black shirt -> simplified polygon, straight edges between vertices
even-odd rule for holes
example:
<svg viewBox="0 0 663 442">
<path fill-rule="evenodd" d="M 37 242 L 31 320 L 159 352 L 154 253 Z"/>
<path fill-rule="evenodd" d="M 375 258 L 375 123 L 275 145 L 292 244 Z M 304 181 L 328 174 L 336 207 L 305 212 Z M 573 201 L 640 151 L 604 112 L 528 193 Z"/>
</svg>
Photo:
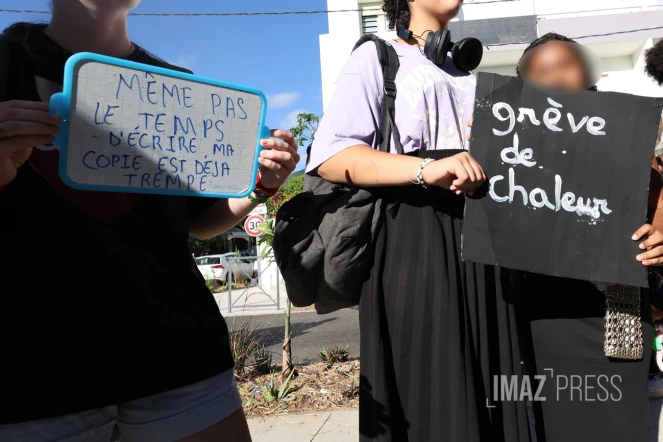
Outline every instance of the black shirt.
<svg viewBox="0 0 663 442">
<path fill-rule="evenodd" d="M 64 185 L 57 174 L 58 150 L 45 151 L 34 149 L 29 161 L 20 168 L 17 178 L 0 193 L 0 355 L 0 425 L 67 414 L 123 402 L 170 390 L 206 379 L 233 367 L 227 327 L 213 298 L 197 268 L 188 247 L 188 220 L 200 215 L 213 203 L 214 199 L 76 191 Z M 37 84 L 62 84 L 66 54 L 39 30 L 28 34 L 28 46 L 34 53 L 28 54 L 22 45 L 12 45 L 7 99 L 40 100 Z M 134 61 L 175 69 L 138 48 L 129 58 Z"/>
</svg>

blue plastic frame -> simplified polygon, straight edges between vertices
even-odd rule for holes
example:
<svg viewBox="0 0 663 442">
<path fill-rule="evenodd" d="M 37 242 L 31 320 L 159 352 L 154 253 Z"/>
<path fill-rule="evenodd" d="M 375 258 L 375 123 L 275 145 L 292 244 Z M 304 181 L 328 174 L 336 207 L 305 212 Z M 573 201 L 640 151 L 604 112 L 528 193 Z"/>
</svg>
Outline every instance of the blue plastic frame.
<svg viewBox="0 0 663 442">
<path fill-rule="evenodd" d="M 64 72 L 63 91 L 52 96 L 49 103 L 50 113 L 61 117 L 60 133 L 55 136 L 54 144 L 60 149 L 59 164 L 59 171 L 60 177 L 65 184 L 75 189 L 84 190 L 131 193 L 158 194 L 188 196 L 197 196 L 219 198 L 245 198 L 254 190 L 250 185 L 248 190 L 241 194 L 234 194 L 189 190 L 142 188 L 118 186 L 90 185 L 77 183 L 71 180 L 67 174 L 68 147 L 69 141 L 69 120 L 75 68 L 79 63 L 93 61 L 142 71 L 195 82 L 237 90 L 257 95 L 263 101 L 257 145 L 251 182 L 255 184 L 260 163 L 258 161 L 261 151 L 265 149 L 260 144 L 261 139 L 271 138 L 271 130 L 265 125 L 267 108 L 267 98 L 260 90 L 240 85 L 229 83 L 168 69 L 92 53 L 83 52 L 74 55 L 67 60 Z"/>
</svg>

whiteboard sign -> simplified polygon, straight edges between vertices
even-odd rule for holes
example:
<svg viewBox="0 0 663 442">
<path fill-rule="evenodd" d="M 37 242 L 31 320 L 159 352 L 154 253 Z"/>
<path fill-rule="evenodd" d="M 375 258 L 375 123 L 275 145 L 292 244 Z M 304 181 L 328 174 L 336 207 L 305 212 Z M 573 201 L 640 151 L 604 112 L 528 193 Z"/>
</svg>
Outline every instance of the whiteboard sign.
<svg viewBox="0 0 663 442">
<path fill-rule="evenodd" d="M 245 197 L 253 190 L 259 165 L 260 139 L 269 137 L 269 129 L 265 127 L 266 99 L 260 91 L 179 72 L 89 53 L 80 53 L 70 58 L 66 64 L 63 92 L 52 96 L 50 103 L 51 111 L 64 119 L 55 143 L 60 149 L 60 176 L 67 185 L 84 190 L 205 196 L 221 198 L 228 197 Z"/>
</svg>

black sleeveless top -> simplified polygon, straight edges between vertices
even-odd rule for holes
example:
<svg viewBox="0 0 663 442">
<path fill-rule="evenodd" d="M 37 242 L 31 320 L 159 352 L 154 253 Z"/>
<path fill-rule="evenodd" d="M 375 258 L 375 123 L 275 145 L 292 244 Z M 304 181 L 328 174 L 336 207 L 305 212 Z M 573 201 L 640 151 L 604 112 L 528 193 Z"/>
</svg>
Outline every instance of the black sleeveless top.
<svg viewBox="0 0 663 442">
<path fill-rule="evenodd" d="M 188 221 L 203 213 L 215 201 L 211 199 L 152 195 L 146 196 L 72 190 L 60 181 L 57 171 L 58 150 L 34 150 L 29 162 L 20 168 L 17 178 L 0 193 L 0 255 L 2 284 L 0 300 L 0 346 L 2 357 L 0 368 L 0 425 L 67 414 L 114 404 L 159 393 L 203 380 L 231 368 L 233 363 L 228 340 L 228 330 L 217 306 L 194 262 L 188 247 Z M 22 45 L 13 44 L 9 64 L 8 99 L 41 101 L 44 89 L 62 84 L 66 54 L 37 28 L 25 35 L 31 46 L 40 48 L 37 54 L 26 54 Z M 180 70 L 138 49 L 129 58 L 134 61 Z"/>
</svg>

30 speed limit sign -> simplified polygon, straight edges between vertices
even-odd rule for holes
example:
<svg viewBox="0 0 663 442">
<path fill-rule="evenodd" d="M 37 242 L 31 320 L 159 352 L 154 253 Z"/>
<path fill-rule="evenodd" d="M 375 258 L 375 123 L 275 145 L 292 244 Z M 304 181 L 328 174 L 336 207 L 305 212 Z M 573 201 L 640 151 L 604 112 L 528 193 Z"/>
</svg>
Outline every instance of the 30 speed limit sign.
<svg viewBox="0 0 663 442">
<path fill-rule="evenodd" d="M 261 224 L 265 222 L 265 220 L 262 216 L 258 215 L 251 215 L 246 219 L 244 227 L 247 234 L 253 237 L 257 237 L 263 235 L 258 229 Z"/>
</svg>

